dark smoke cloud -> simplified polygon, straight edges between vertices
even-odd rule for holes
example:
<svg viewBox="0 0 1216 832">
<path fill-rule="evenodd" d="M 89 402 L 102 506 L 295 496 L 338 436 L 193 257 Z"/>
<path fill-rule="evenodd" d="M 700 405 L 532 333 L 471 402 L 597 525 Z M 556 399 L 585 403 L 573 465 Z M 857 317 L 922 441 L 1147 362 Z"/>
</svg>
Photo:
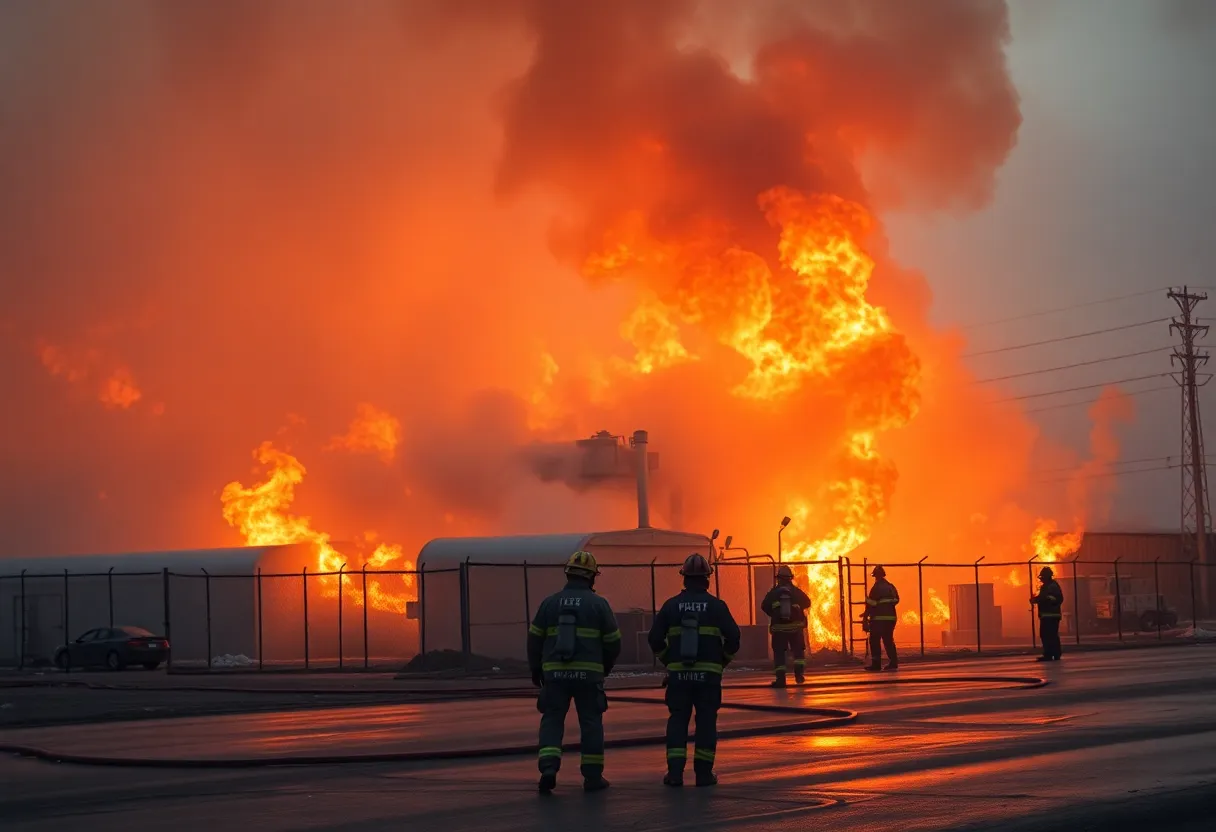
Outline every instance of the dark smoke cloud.
<svg viewBox="0 0 1216 832">
<path fill-rule="evenodd" d="M 601 246 L 603 233 L 636 211 L 659 240 L 683 241 L 711 226 L 714 246 L 742 245 L 770 258 L 776 236 L 757 208 L 757 196 L 775 185 L 843 195 L 873 206 L 964 207 L 982 203 L 1017 133 L 1017 100 L 1003 67 L 1008 18 L 1003 3 L 754 2 L 506 0 L 360 3 L 133 2 L 106 4 L 0 2 L 0 340 L 9 407 L 0 436 L 1 552 L 235 543 L 219 516 L 218 490 L 232 478 L 250 482 L 250 451 L 298 412 L 308 420 L 296 443 L 302 455 L 342 430 L 358 401 L 371 401 L 400 417 L 405 431 L 397 468 L 334 454 L 308 456 L 300 510 L 339 517 L 336 537 L 348 537 L 368 524 L 416 545 L 453 513 L 481 523 L 442 531 L 491 530 L 519 478 L 536 479 L 521 389 L 534 383 L 537 351 L 617 352 L 622 295 L 592 292 L 552 263 L 545 237 L 568 267 Z M 725 402 L 719 422 L 695 409 L 722 388 L 720 368 L 694 366 L 662 379 L 619 381 L 612 403 L 592 402 L 577 379 L 554 391 L 573 415 L 554 431 L 568 437 L 647 426 L 663 439 L 664 471 L 688 481 L 686 509 L 703 514 L 739 501 L 743 477 L 765 473 L 774 493 L 803 488 L 822 467 L 829 436 L 840 433 L 848 409 L 822 391 L 805 391 L 784 414 L 758 414 Z M 38 339 L 89 349 L 100 326 L 107 362 L 128 366 L 151 407 L 108 412 L 38 366 Z M 912 318 L 924 306 L 920 284 L 897 276 L 882 279 Z M 705 460 L 729 450 L 740 460 L 736 478 L 706 476 Z M 773 470 L 773 436 L 806 434 L 779 457 L 797 470 Z M 745 437 L 729 419 L 768 418 Z"/>
</svg>

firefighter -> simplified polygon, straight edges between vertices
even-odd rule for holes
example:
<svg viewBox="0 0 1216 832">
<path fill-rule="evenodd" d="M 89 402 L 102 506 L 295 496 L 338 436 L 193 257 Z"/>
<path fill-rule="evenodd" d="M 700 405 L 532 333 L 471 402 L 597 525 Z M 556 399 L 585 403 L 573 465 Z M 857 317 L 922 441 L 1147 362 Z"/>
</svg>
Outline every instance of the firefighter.
<svg viewBox="0 0 1216 832">
<path fill-rule="evenodd" d="M 886 578 L 886 572 L 883 566 L 879 565 L 872 570 L 872 577 L 876 579 L 866 599 L 866 609 L 863 613 L 863 622 L 868 625 L 871 665 L 865 669 L 869 671 L 882 671 L 881 650 L 885 647 L 888 659 L 887 671 L 898 669 L 898 657 L 894 637 L 894 629 L 897 621 L 896 608 L 899 602 L 898 590 Z"/>
<path fill-rule="evenodd" d="M 604 758 L 603 714 L 607 709 L 604 681 L 620 655 L 621 634 L 609 603 L 594 592 L 594 581 L 599 572 L 595 557 L 590 552 L 580 551 L 570 556 L 565 567 L 567 583 L 564 589 L 542 600 L 529 630 L 527 650 L 533 683 L 540 688 L 536 707 L 541 714 L 538 760 L 540 790 L 547 793 L 554 788 L 560 767 L 566 716 L 572 700 L 576 707 L 580 729 L 581 771 L 586 791 L 600 791 L 610 785 L 603 776 Z"/>
<path fill-rule="evenodd" d="M 715 786 L 717 777 L 713 770 L 717 743 L 717 716 L 722 700 L 722 672 L 740 648 L 741 632 L 726 603 L 710 594 L 709 583 L 713 568 L 702 554 L 694 553 L 686 558 L 680 572 L 684 579 L 684 590 L 666 601 L 657 613 L 648 637 L 649 645 L 667 668 L 665 700 L 670 713 L 666 733 L 667 773 L 662 780 L 666 786 L 682 787 L 686 762 L 689 723 L 695 711 L 694 771 L 696 787 Z"/>
<path fill-rule="evenodd" d="M 1036 661 L 1059 661 L 1062 655 L 1062 646 L 1059 634 L 1064 597 L 1062 589 L 1055 579 L 1053 570 L 1046 565 L 1040 570 L 1039 579 L 1042 585 L 1037 595 L 1031 597 L 1030 603 L 1038 607 L 1040 634 L 1043 647 L 1043 655 Z"/>
<path fill-rule="evenodd" d="M 771 685 L 778 687 L 786 687 L 786 649 L 793 653 L 795 682 L 799 685 L 804 683 L 807 620 L 806 612 L 810 605 L 809 597 L 799 588 L 793 584 L 793 574 L 790 566 L 782 564 L 776 571 L 777 584 L 766 594 L 761 606 L 771 620 L 770 626 L 771 642 L 774 658 L 775 679 Z"/>
</svg>

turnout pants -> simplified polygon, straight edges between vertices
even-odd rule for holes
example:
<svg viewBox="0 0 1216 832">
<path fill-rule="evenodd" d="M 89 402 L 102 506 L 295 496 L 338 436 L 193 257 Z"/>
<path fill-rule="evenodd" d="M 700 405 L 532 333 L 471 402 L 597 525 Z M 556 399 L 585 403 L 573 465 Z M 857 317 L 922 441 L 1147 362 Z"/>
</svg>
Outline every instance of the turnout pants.
<svg viewBox="0 0 1216 832">
<path fill-rule="evenodd" d="M 576 708 L 580 730 L 581 773 L 585 779 L 597 779 L 602 775 L 604 764 L 604 742 L 603 713 L 608 709 L 606 696 L 601 683 L 585 681 L 546 680 L 538 694 L 537 709 L 542 714 L 539 733 L 538 769 L 542 772 L 556 772 L 561 768 L 562 748 L 566 718 L 572 701 Z"/>
<path fill-rule="evenodd" d="M 1062 652 L 1062 645 L 1059 633 L 1061 618 L 1057 617 L 1041 617 L 1039 621 L 1040 633 L 1043 649 L 1043 656 L 1048 659 L 1057 660 L 1061 658 Z"/>
<path fill-rule="evenodd" d="M 771 633 L 771 642 L 774 658 L 774 670 L 777 681 L 784 681 L 786 676 L 786 654 L 787 650 L 793 654 L 795 676 L 798 681 L 802 681 L 805 667 L 805 631 L 800 629 L 796 631 L 781 631 Z"/>
<path fill-rule="evenodd" d="M 898 660 L 896 645 L 893 636 L 896 622 L 888 620 L 871 620 L 869 624 L 869 640 L 872 665 L 876 667 L 881 666 L 881 650 L 885 647 L 890 666 L 897 666 Z"/>
<path fill-rule="evenodd" d="M 694 772 L 707 774 L 713 770 L 717 741 L 717 717 L 722 701 L 721 678 L 699 682 L 679 681 L 673 673 L 666 689 L 665 699 L 670 715 L 666 730 L 667 763 L 669 772 L 682 774 L 686 766 L 689 723 L 695 713 Z"/>
</svg>

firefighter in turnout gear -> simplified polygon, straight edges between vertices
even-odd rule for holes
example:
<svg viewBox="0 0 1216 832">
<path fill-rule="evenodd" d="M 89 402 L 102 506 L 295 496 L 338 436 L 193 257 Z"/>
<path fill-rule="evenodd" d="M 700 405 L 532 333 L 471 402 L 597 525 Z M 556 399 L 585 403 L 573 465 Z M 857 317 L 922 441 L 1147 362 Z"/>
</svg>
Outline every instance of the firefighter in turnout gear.
<svg viewBox="0 0 1216 832">
<path fill-rule="evenodd" d="M 897 619 L 896 608 L 899 602 L 898 590 L 887 580 L 884 566 L 878 565 L 871 571 L 875 581 L 867 597 L 863 621 L 868 624 L 871 665 L 865 669 L 872 671 L 882 671 L 881 650 L 885 647 L 888 659 L 887 670 L 895 670 L 898 666 L 898 657 L 894 637 L 894 631 Z"/>
<path fill-rule="evenodd" d="M 713 568 L 704 556 L 695 552 L 686 559 L 680 571 L 684 579 L 684 590 L 666 601 L 656 615 L 648 640 L 650 646 L 668 670 L 665 699 L 670 714 L 666 734 L 667 773 L 662 781 L 669 786 L 682 787 L 687 755 L 689 721 L 695 712 L 694 774 L 697 787 L 716 785 L 717 778 L 713 771 L 717 740 L 717 716 L 722 700 L 722 672 L 740 648 L 741 632 L 726 603 L 710 594 L 709 583 Z"/>
<path fill-rule="evenodd" d="M 776 687 L 786 687 L 786 650 L 793 654 L 795 680 L 797 684 L 804 684 L 807 621 L 806 612 L 811 605 L 807 595 L 793 583 L 793 574 L 790 566 L 782 564 L 776 571 L 777 584 L 766 594 L 761 606 L 771 620 L 770 625 L 771 642 L 774 658 L 775 681 L 771 684 Z"/>
<path fill-rule="evenodd" d="M 1043 647 L 1043 655 L 1036 661 L 1059 661 L 1062 655 L 1062 646 L 1059 634 L 1064 597 L 1062 589 L 1055 579 L 1053 570 L 1046 566 L 1040 570 L 1039 579 L 1042 585 L 1038 593 L 1029 600 L 1032 605 L 1037 605 L 1041 640 Z"/>
<path fill-rule="evenodd" d="M 536 707 L 541 714 L 538 760 L 540 790 L 547 793 L 555 787 L 561 760 L 565 721 L 571 702 L 575 703 L 580 727 L 581 770 L 586 791 L 596 791 L 609 787 L 603 776 L 604 758 L 603 714 L 607 709 L 604 681 L 620 655 L 621 634 L 609 603 L 593 591 L 594 582 L 599 571 L 594 555 L 581 550 L 570 556 L 565 567 L 567 582 L 565 589 L 542 600 L 529 630 L 527 652 L 533 683 L 540 688 Z"/>
</svg>

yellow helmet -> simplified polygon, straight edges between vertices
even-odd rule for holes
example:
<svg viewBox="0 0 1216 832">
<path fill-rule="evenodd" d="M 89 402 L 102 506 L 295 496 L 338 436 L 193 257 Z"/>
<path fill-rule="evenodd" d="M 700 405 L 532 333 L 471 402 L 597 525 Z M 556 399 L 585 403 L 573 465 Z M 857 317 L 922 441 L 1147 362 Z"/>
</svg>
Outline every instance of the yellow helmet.
<svg viewBox="0 0 1216 832">
<path fill-rule="evenodd" d="M 596 559 L 589 551 L 577 551 L 568 558 L 564 571 L 568 575 L 574 575 L 586 577 L 593 577 L 600 574 Z"/>
</svg>

